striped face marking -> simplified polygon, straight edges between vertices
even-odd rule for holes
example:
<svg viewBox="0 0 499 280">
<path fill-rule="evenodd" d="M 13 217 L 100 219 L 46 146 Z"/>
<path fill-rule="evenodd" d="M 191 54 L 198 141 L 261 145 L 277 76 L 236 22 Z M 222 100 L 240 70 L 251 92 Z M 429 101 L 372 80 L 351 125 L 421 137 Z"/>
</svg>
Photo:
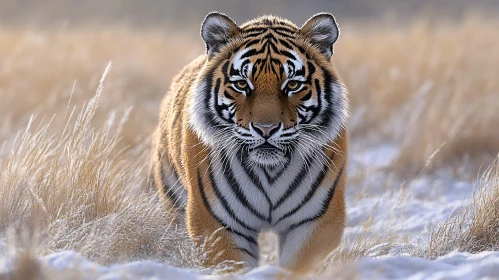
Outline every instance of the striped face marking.
<svg viewBox="0 0 499 280">
<path fill-rule="evenodd" d="M 172 207 L 181 209 L 187 204 L 185 214 L 189 232 L 194 237 L 216 237 L 214 252 L 207 251 L 210 261 L 214 259 L 242 261 L 250 267 L 259 265 L 258 233 L 270 229 L 277 233 L 279 240 L 279 264 L 290 269 L 305 262 L 314 262 L 336 246 L 344 227 L 344 188 L 348 153 L 346 140 L 348 135 L 345 129 L 347 112 L 346 91 L 338 80 L 329 59 L 339 32 L 333 16 L 329 14 L 319 14 L 311 18 L 299 29 L 288 21 L 272 16 L 266 16 L 239 26 L 226 16 L 218 13 L 210 13 L 202 24 L 201 35 L 206 45 L 206 56 L 199 58 L 185 68 L 175 81 L 167 112 L 178 110 L 182 116 L 188 116 L 189 127 L 185 127 L 184 118 L 178 122 L 176 118 L 167 121 L 175 124 L 159 131 L 158 158 L 165 166 L 155 170 L 155 178 L 163 187 L 162 191 L 172 203 Z M 188 106 L 188 112 L 183 112 L 180 103 Z M 168 158 L 160 159 L 167 152 Z"/>
<path fill-rule="evenodd" d="M 206 68 L 197 88 L 197 97 L 194 103 L 192 123 L 205 142 L 223 149 L 242 150 L 247 152 L 247 159 L 255 164 L 263 166 L 273 166 L 289 162 L 292 151 L 299 149 L 303 152 L 308 152 L 312 149 L 319 149 L 329 141 L 335 137 L 346 118 L 346 106 L 345 93 L 331 69 L 324 67 L 324 58 L 306 48 L 306 42 L 298 37 L 296 27 L 242 28 L 240 36 L 224 56 Z"/>
</svg>

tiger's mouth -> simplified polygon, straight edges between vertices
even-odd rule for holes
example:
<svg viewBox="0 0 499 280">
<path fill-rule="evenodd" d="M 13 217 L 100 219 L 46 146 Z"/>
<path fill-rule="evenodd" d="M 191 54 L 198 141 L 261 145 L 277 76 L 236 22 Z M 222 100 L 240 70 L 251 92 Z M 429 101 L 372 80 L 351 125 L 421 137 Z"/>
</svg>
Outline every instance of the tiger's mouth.
<svg viewBox="0 0 499 280">
<path fill-rule="evenodd" d="M 254 148 L 249 152 L 249 160 L 259 165 L 264 166 L 272 166 L 285 163 L 289 160 L 288 159 L 286 152 L 271 144 L 266 142 Z"/>
<path fill-rule="evenodd" d="M 275 146 L 266 141 L 262 144 L 254 148 L 255 149 L 272 149 L 270 150 L 274 149 L 278 150 L 279 149 Z"/>
</svg>

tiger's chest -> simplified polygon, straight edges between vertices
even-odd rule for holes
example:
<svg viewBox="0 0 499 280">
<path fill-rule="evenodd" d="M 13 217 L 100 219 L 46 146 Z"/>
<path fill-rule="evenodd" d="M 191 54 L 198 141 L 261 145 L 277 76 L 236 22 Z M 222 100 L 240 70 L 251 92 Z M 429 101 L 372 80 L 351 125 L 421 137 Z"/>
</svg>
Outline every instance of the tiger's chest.
<svg viewBox="0 0 499 280">
<path fill-rule="evenodd" d="M 330 190 L 327 186 L 331 185 L 325 180 L 329 167 L 318 160 L 310 159 L 304 160 L 300 157 L 292 157 L 288 164 L 271 168 L 263 168 L 246 164 L 243 158 L 235 158 L 224 161 L 214 157 L 209 171 L 214 195 L 210 200 L 211 207 L 217 216 L 227 225 L 238 230 L 259 232 L 268 229 L 272 229 L 279 232 L 287 230 L 291 227 L 296 226 L 301 222 L 316 215 L 326 206 L 323 202 L 327 200 Z"/>
</svg>

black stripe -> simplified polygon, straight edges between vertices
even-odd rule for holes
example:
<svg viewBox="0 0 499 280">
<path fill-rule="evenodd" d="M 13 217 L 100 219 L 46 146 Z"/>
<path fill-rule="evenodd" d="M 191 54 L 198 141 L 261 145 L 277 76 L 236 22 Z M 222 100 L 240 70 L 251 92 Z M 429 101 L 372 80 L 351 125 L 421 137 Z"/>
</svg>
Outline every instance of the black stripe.
<svg viewBox="0 0 499 280">
<path fill-rule="evenodd" d="M 205 91 L 206 91 L 204 99 L 204 103 L 207 107 L 203 115 L 205 123 L 206 122 L 211 127 L 217 127 L 219 124 L 219 122 L 215 120 L 217 119 L 215 114 L 213 113 L 214 107 L 213 109 L 209 107 L 211 95 L 212 85 L 212 81 L 213 75 L 211 71 L 209 71 L 205 79 L 206 83 L 206 86 Z"/>
<path fill-rule="evenodd" d="M 311 117 L 315 117 L 318 114 L 322 107 L 322 94 L 324 94 L 322 90 L 321 91 L 320 83 L 318 79 L 316 79 L 315 82 L 315 84 L 317 88 L 317 103 L 318 101 L 317 107 L 317 111 L 314 112 L 314 116 Z M 331 107 L 330 105 L 329 107 Z"/>
<path fill-rule="evenodd" d="M 314 79 L 314 84 L 316 89 L 317 97 L 317 105 L 309 106 L 300 105 L 299 107 L 304 110 L 308 112 L 312 112 L 312 114 L 308 120 L 304 117 L 306 116 L 301 115 L 304 120 L 303 123 L 309 123 L 320 113 L 322 105 L 322 99 L 321 95 L 322 94 L 322 89 L 320 85 L 320 81 L 318 79 Z M 308 93 L 310 94 L 308 94 L 301 99 L 301 101 L 305 101 L 311 98 L 311 92 Z M 328 108 L 330 107 L 332 106 L 328 106 Z M 325 113 L 323 115 L 327 113 L 325 111 Z M 298 115 L 300 115 L 299 112 Z"/>
<path fill-rule="evenodd" d="M 281 52 L 280 53 L 285 56 L 291 59 L 296 60 L 297 58 L 291 53 L 285 50 L 281 50 Z"/>
<path fill-rule="evenodd" d="M 285 192 L 280 198 L 277 203 L 273 206 L 273 210 L 277 209 L 280 205 L 288 199 L 300 185 L 304 178 L 305 178 L 305 174 L 307 171 L 307 165 L 308 164 L 304 163 L 301 170 L 299 172 L 295 177 L 293 182 L 292 183 Z M 304 160 L 308 160 L 308 156 L 307 158 Z"/>
<path fill-rule="evenodd" d="M 344 164 L 340 170 L 332 187 L 328 192 L 326 199 L 322 202 L 322 206 L 318 213 L 310 217 L 299 222 L 295 223 L 290 226 L 288 231 L 289 231 L 293 230 L 302 225 L 306 223 L 314 221 L 322 217 L 327 210 L 332 199 L 334 195 L 335 190 L 340 179 L 343 173 L 344 168 Z"/>
<path fill-rule="evenodd" d="M 280 66 L 281 64 L 279 60 L 277 59 L 271 59 L 270 64 L 271 62 L 271 69 L 274 74 L 278 77 L 280 76 L 278 72 L 276 70 L 274 66 L 276 64 Z"/>
<path fill-rule="evenodd" d="M 282 39 L 285 41 L 289 44 L 294 46 L 296 48 L 302 53 L 306 53 L 305 49 L 294 42 L 293 41 L 293 40 L 286 39 Z"/>
<path fill-rule="evenodd" d="M 270 30 L 273 31 L 285 32 L 292 33 L 290 34 L 296 33 L 297 30 L 282 26 L 273 26 L 270 24 L 268 24 L 272 26 L 267 26 L 249 27 L 242 30 L 243 34 L 251 32 L 265 32 Z"/>
<path fill-rule="evenodd" d="M 244 61 L 243 62 L 241 65 L 241 71 L 240 75 L 244 77 L 248 78 L 247 72 L 248 68 L 247 70 L 246 66 L 251 63 L 251 62 L 249 59 Z M 242 71 L 244 72 L 241 72 Z"/>
<path fill-rule="evenodd" d="M 223 115 L 224 110 L 230 111 L 230 108 L 234 103 L 227 105 L 223 103 L 219 103 L 218 92 L 219 94 L 221 83 L 221 79 L 217 77 L 214 89 L 214 101 L 213 99 L 215 110 L 219 118 L 224 120 L 227 122 L 232 123 L 234 122 L 231 116 L 227 118 L 225 118 L 224 113 Z M 225 91 L 224 94 L 225 96 Z"/>
<path fill-rule="evenodd" d="M 270 28 L 274 31 L 287 32 L 292 34 L 296 33 L 297 30 L 291 29 L 284 27 L 272 27 Z"/>
<path fill-rule="evenodd" d="M 306 79 L 305 84 L 312 85 L 312 78 L 316 71 L 316 66 L 315 68 L 314 64 L 309 61 L 307 63 L 308 73 Z"/>
<path fill-rule="evenodd" d="M 324 164 L 323 170 L 318 174 L 311 187 L 301 202 L 301 203 L 277 220 L 276 224 L 294 214 L 306 204 L 314 195 L 324 179 L 329 167 L 328 163 Z M 331 160 L 333 159 L 331 156 Z"/>
<path fill-rule="evenodd" d="M 223 174 L 227 181 L 233 193 L 242 205 L 247 208 L 250 212 L 260 219 L 264 221 L 270 222 L 270 219 L 265 217 L 257 211 L 251 203 L 250 203 L 245 195 L 236 179 L 232 170 L 228 165 L 229 164 L 225 163 L 223 165 L 224 173 L 225 174 Z"/>
<path fill-rule="evenodd" d="M 224 93 L 224 97 L 231 100 L 235 100 L 234 99 L 225 89 Z M 179 109 L 178 111 L 180 111 Z"/>
<path fill-rule="evenodd" d="M 245 39 L 249 39 L 260 36 L 261 35 L 265 32 L 261 31 L 252 31 L 250 32 L 245 32 L 242 36 L 241 38 L 244 40 Z"/>
<path fill-rule="evenodd" d="M 254 55 L 258 53 L 256 49 L 253 49 L 249 50 L 241 56 L 241 59 L 243 59 Z"/>
<path fill-rule="evenodd" d="M 297 113 L 297 114 L 299 118 L 303 120 L 304 121 L 298 123 L 302 124 L 300 123 L 306 123 L 307 119 L 306 120 L 306 115 L 301 114 L 298 110 Z"/>
<path fill-rule="evenodd" d="M 215 82 L 214 93 L 214 102 L 215 110 L 220 118 L 223 119 L 224 119 L 222 109 L 223 111 L 223 109 L 219 107 L 218 102 L 218 93 L 220 89 L 221 81 L 220 77 L 219 79 L 218 77 Z"/>
<path fill-rule="evenodd" d="M 222 227 L 223 227 L 227 230 L 243 238 L 252 244 L 257 245 L 257 241 L 252 237 L 244 234 L 238 231 L 233 229 L 230 227 L 225 223 L 214 213 L 212 208 L 207 199 L 206 194 L 204 190 L 204 187 L 200 173 L 199 169 L 197 173 L 198 181 L 198 183 L 202 198 L 204 204 L 209 213 L 220 223 Z"/>
<path fill-rule="evenodd" d="M 305 67 L 302 67 L 302 68 L 296 71 L 295 75 L 298 76 L 304 76 L 305 74 Z"/>
<path fill-rule="evenodd" d="M 306 95 L 301 98 L 300 101 L 304 101 L 302 102 L 309 100 L 312 96 L 312 91 L 309 91 Z"/>
<path fill-rule="evenodd" d="M 238 132 L 240 136 L 247 137 L 252 137 L 253 135 L 248 133 L 244 133 Z"/>
<path fill-rule="evenodd" d="M 298 132 L 287 132 L 289 133 L 284 133 L 280 135 L 281 138 L 288 137 L 292 136 Z"/>
<path fill-rule="evenodd" d="M 292 49 L 292 46 L 290 44 L 286 43 L 287 42 L 281 39 L 278 39 L 278 42 L 284 46 L 284 47 L 288 49 Z"/>
<path fill-rule="evenodd" d="M 228 75 L 227 74 L 229 70 L 230 61 L 228 61 L 224 63 L 221 68 L 221 71 L 224 76 L 224 80 L 223 83 L 226 84 L 231 82 L 230 80 L 230 76 Z M 231 71 L 235 71 L 235 70 L 231 68 Z M 233 74 L 232 72 L 228 74 Z M 233 73 L 236 74 L 238 73 Z"/>
<path fill-rule="evenodd" d="M 260 39 L 253 39 L 255 40 L 251 40 L 244 45 L 244 48 L 247 48 L 255 44 L 258 44 L 260 41 Z"/>
<path fill-rule="evenodd" d="M 160 172 L 162 181 L 162 187 L 163 191 L 168 198 L 173 204 L 174 207 L 180 210 L 183 210 L 183 206 L 180 201 L 179 197 L 178 197 L 173 189 L 173 186 L 170 186 L 166 183 L 168 179 L 167 177 L 168 177 L 164 168 L 164 166 L 161 161 L 161 157 L 159 157 L 160 161 L 158 163 L 160 168 Z M 177 179 L 179 177 L 178 176 L 175 170 L 173 170 L 173 171 L 175 175 Z M 158 152 L 158 156 L 160 156 L 159 154 Z M 173 165 L 172 168 L 174 169 Z"/>
<path fill-rule="evenodd" d="M 268 34 L 264 36 L 261 40 L 264 41 L 262 40 L 267 40 L 267 42 L 273 42 L 271 41 L 275 40 L 275 38 L 273 34 L 272 33 L 268 33 Z"/>
<path fill-rule="evenodd" d="M 335 77 L 330 75 L 331 74 L 323 69 L 324 83 L 324 99 L 331 103 L 332 103 L 333 98 L 333 94 L 341 94 L 338 92 L 339 93 L 334 93 L 331 85 L 332 85 L 333 81 L 337 81 Z M 323 116 L 318 125 L 324 127 L 328 127 L 330 126 L 333 119 L 337 117 L 337 113 L 333 109 L 333 104 L 328 105 L 330 106 L 326 106 L 322 114 L 321 115 Z"/>
<path fill-rule="evenodd" d="M 309 82 L 311 80 L 311 76 L 316 72 L 316 68 L 312 62 L 308 61 L 307 64 L 309 73 L 308 74 L 309 77 L 308 78 Z"/>
<path fill-rule="evenodd" d="M 275 52 L 273 53 L 280 54 L 281 52 L 282 51 L 278 49 L 278 48 L 273 42 L 269 41 L 269 50 L 271 49 Z M 270 55 L 269 53 L 268 55 Z"/>
<path fill-rule="evenodd" d="M 262 65 L 266 62 L 262 59 L 257 59 L 254 64 L 253 69 L 253 76 L 254 80 L 257 80 L 260 75 L 263 72 L 261 71 Z"/>
<path fill-rule="evenodd" d="M 213 172 L 209 166 L 208 172 L 212 187 L 216 196 L 229 216 L 241 226 L 247 230 L 254 232 L 258 232 L 257 230 L 247 225 L 246 223 L 239 219 L 233 210 L 228 203 L 226 199 L 221 192 L 218 187 L 213 176 Z"/>
<path fill-rule="evenodd" d="M 261 181 L 257 174 L 256 175 L 253 171 L 247 164 L 242 162 L 242 153 L 239 153 L 237 157 L 240 164 L 243 169 L 252 182 L 255 187 L 263 194 L 269 206 L 268 214 L 269 220 L 272 220 L 272 212 L 273 206 L 272 202 L 270 198 L 264 189 Z"/>
<path fill-rule="evenodd" d="M 263 32 L 268 31 L 268 28 L 264 27 L 252 27 L 250 28 L 245 29 L 241 30 L 245 33 L 254 32 Z"/>
<path fill-rule="evenodd" d="M 274 176 L 270 176 L 270 174 L 266 171 L 268 170 L 263 169 L 265 175 L 269 183 L 270 184 L 272 185 L 284 172 L 287 168 L 290 163 L 290 160 L 288 160 L 280 171 Z M 282 134 L 281 137 L 283 136 Z"/>
<path fill-rule="evenodd" d="M 316 111 L 316 106 L 306 106 L 302 104 L 301 104 L 297 106 L 298 108 L 306 111 L 307 112 L 314 112 L 315 109 Z"/>
<path fill-rule="evenodd" d="M 295 39 L 296 37 L 295 35 L 287 33 L 284 31 L 285 32 L 278 30 L 274 30 L 275 33 L 283 37 L 289 38 L 291 39 Z"/>
</svg>

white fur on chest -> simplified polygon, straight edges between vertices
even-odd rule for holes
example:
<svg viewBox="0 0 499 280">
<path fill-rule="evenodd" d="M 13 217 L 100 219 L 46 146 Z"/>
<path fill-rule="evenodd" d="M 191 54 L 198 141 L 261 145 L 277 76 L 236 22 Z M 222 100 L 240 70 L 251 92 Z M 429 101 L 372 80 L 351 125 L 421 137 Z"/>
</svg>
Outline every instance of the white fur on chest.
<svg viewBox="0 0 499 280">
<path fill-rule="evenodd" d="M 313 218 L 323 207 L 322 202 L 324 202 L 333 183 L 318 179 L 325 177 L 321 173 L 325 172 L 324 165 L 318 159 L 305 165 L 303 158 L 294 156 L 287 166 L 266 172 L 260 168 L 254 168 L 252 174 L 248 174 L 239 159 L 231 159 L 229 165 L 232 170 L 228 172 L 222 168 L 222 160 L 215 158 L 211 159 L 214 167 L 212 170 L 214 182 L 224 200 L 223 204 L 220 197 L 214 197 L 210 202 L 217 216 L 223 219 L 231 228 L 242 231 L 247 231 L 248 227 L 259 232 L 265 230 L 270 229 L 280 232 L 284 232 L 291 226 L 309 218 Z M 254 175 L 258 178 L 249 178 Z"/>
</svg>

